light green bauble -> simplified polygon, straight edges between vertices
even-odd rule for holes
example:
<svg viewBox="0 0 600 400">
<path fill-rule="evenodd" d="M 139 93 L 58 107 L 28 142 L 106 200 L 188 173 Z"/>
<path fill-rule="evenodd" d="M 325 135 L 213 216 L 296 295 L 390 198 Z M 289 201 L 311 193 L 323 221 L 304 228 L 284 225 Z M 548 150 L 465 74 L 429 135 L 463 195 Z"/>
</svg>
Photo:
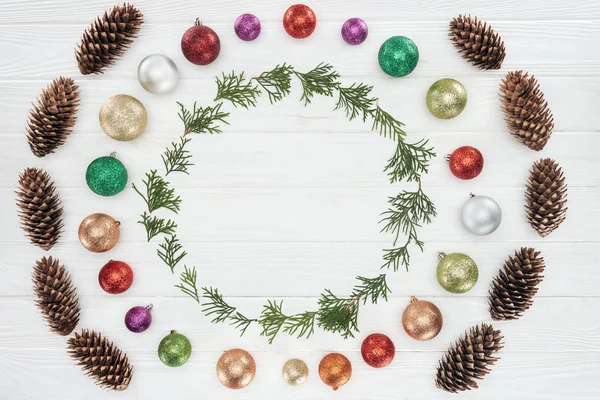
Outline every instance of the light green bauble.
<svg viewBox="0 0 600 400">
<path fill-rule="evenodd" d="M 179 367 L 186 363 L 191 356 L 192 348 L 191 344 L 187 337 L 173 330 L 170 334 L 163 338 L 158 347 L 158 355 L 160 360 L 166 365 L 170 367 Z"/>
<path fill-rule="evenodd" d="M 438 281 L 443 288 L 452 293 L 464 293 L 470 290 L 476 283 L 478 279 L 478 268 L 474 260 L 465 254 L 459 253 L 453 253 L 451 254 L 439 253 L 439 261 L 437 269 L 437 277 Z"/>
<path fill-rule="evenodd" d="M 419 58 L 419 52 L 415 43 L 409 38 L 402 36 L 393 36 L 388 39 L 381 45 L 378 56 L 378 62 L 383 71 L 387 74 L 394 77 L 400 77 L 408 75 L 416 68 Z"/>
<path fill-rule="evenodd" d="M 465 88 L 459 81 L 450 78 L 446 78 L 437 81 L 430 86 L 426 96 L 426 103 L 429 110 L 432 114 L 438 118 L 445 119 L 450 119 L 456 117 L 465 109 L 467 102 L 467 92 Z"/>
<path fill-rule="evenodd" d="M 100 157 L 91 162 L 88 167 L 86 173 L 86 181 L 89 188 L 95 193 L 104 196 L 112 196 L 121 192 L 126 186 L 128 178 L 128 173 L 123 163 L 118 160 L 115 153 L 110 156 Z"/>
</svg>

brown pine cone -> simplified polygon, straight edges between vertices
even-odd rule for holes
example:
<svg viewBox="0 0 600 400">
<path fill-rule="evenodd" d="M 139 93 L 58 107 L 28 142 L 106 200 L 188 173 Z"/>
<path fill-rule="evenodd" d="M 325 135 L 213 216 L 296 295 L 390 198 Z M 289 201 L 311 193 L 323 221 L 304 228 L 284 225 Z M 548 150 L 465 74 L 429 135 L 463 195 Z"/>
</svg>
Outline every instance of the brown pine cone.
<svg viewBox="0 0 600 400">
<path fill-rule="evenodd" d="M 476 18 L 460 15 L 449 23 L 449 36 L 455 47 L 461 55 L 473 65 L 481 69 L 490 70 L 500 69 L 505 56 L 504 42 L 501 38 L 487 23 L 483 23 Z"/>
</svg>

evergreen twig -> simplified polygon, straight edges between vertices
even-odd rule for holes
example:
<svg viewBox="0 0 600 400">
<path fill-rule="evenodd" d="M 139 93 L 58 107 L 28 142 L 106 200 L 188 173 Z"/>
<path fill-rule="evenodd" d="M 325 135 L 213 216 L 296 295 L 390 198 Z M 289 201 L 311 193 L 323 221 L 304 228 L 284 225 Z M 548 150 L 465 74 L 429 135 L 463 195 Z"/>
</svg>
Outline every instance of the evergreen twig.
<svg viewBox="0 0 600 400">
<path fill-rule="evenodd" d="M 202 133 L 217 134 L 222 132 L 218 123 L 219 122 L 229 125 L 227 119 L 231 113 L 221 111 L 222 102 L 213 107 L 209 106 L 205 107 L 198 107 L 195 101 L 192 111 L 187 110 L 182 103 L 177 102 L 181 109 L 178 115 L 184 124 L 184 136 L 185 136 L 191 133 Z"/>
<path fill-rule="evenodd" d="M 165 176 L 167 176 L 173 172 L 182 172 L 189 175 L 188 167 L 195 165 L 190 162 L 192 156 L 190 152 L 183 147 L 192 139 L 188 137 L 182 136 L 179 143 L 175 142 L 171 142 L 171 148 L 167 147 L 161 157 L 166 170 Z"/>
<path fill-rule="evenodd" d="M 389 160 L 383 172 L 387 172 L 391 183 L 393 183 L 405 180 L 409 182 L 419 180 L 421 175 L 428 172 L 430 160 L 436 156 L 433 148 L 428 145 L 428 140 L 422 139 L 414 144 L 406 143 L 403 141 L 398 141 L 394 155 Z"/>
<path fill-rule="evenodd" d="M 316 94 L 331 97 L 338 88 L 340 84 L 338 80 L 340 76 L 333 68 L 331 65 L 324 63 L 320 63 L 317 67 L 306 73 L 301 73 L 294 70 L 294 73 L 302 83 L 303 90 L 303 94 L 300 101 L 304 101 L 305 106 L 311 102 L 311 98 Z"/>
<path fill-rule="evenodd" d="M 384 110 L 379 106 L 377 106 L 374 111 L 371 115 L 373 119 L 373 123 L 372 130 L 377 131 L 384 137 L 389 137 L 395 141 L 399 142 L 403 142 L 406 135 L 402 128 L 404 124 L 396 119 Z"/>
<path fill-rule="evenodd" d="M 240 336 L 243 336 L 251 323 L 258 321 L 255 319 L 249 319 L 239 312 L 236 308 L 231 306 L 224 301 L 223 297 L 216 288 L 208 287 L 202 287 L 203 292 L 202 297 L 207 300 L 202 303 L 202 312 L 207 316 L 213 316 L 212 323 L 221 323 L 229 321 L 230 325 L 241 331 Z"/>
<path fill-rule="evenodd" d="M 199 296 L 196 284 L 197 280 L 197 275 L 196 268 L 188 269 L 188 267 L 184 265 L 184 270 L 180 276 L 180 284 L 174 286 L 181 290 L 185 294 L 193 298 L 196 302 L 200 303 Z"/>
<path fill-rule="evenodd" d="M 132 185 L 134 189 L 144 200 L 150 213 L 160 208 L 166 208 L 176 213 L 180 210 L 181 196 L 175 196 L 173 188 L 169 188 L 170 183 L 157 174 L 157 170 L 152 170 L 148 173 L 146 173 L 146 180 L 142 180 L 145 186 L 145 195 L 137 188 L 135 184 Z"/>
<path fill-rule="evenodd" d="M 282 65 L 278 65 L 272 70 L 264 72 L 259 76 L 254 78 L 257 82 L 267 93 L 271 104 L 273 104 L 281 100 L 290 93 L 291 83 L 291 76 L 293 72 L 293 67 L 285 63 Z"/>
<path fill-rule="evenodd" d="M 222 99 L 229 100 L 235 107 L 240 106 L 247 109 L 251 106 L 255 108 L 257 98 L 261 93 L 257 86 L 253 84 L 251 80 L 246 82 L 246 79 L 243 72 L 238 75 L 233 71 L 228 75 L 222 74 L 222 79 L 216 76 L 217 90 L 217 94 L 214 100 L 215 102 Z"/>
<path fill-rule="evenodd" d="M 172 235 L 177 227 L 176 223 L 170 219 L 159 218 L 155 216 L 150 216 L 145 212 L 139 216 L 143 219 L 136 222 L 145 226 L 147 237 L 147 241 L 150 242 L 152 238 L 160 234 Z"/>
<path fill-rule="evenodd" d="M 187 255 L 186 251 L 182 250 L 183 246 L 181 244 L 174 233 L 172 233 L 171 236 L 166 236 L 164 239 L 164 243 L 159 244 L 159 249 L 157 249 L 157 254 L 161 259 L 164 263 L 170 267 L 172 273 L 174 273 L 174 270 L 177 264 Z"/>
<path fill-rule="evenodd" d="M 367 120 L 367 118 L 375 115 L 374 105 L 376 104 L 378 99 L 370 96 L 373 86 L 368 85 L 361 83 L 357 84 L 355 83 L 348 87 L 339 86 L 338 89 L 339 95 L 335 110 L 341 109 L 345 111 L 347 118 L 351 121 L 362 114 L 363 123 Z"/>
</svg>

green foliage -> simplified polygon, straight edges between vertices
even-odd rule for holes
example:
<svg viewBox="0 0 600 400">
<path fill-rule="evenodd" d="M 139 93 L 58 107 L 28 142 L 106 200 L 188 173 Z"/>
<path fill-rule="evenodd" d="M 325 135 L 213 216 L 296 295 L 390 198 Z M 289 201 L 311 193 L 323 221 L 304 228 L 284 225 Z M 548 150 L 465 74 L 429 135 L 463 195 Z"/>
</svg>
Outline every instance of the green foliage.
<svg viewBox="0 0 600 400">
<path fill-rule="evenodd" d="M 196 302 L 200 303 L 199 296 L 197 288 L 197 275 L 196 268 L 188 269 L 188 267 L 184 265 L 184 270 L 180 276 L 180 284 L 174 286 L 181 290 L 185 294 L 193 298 Z"/>
<path fill-rule="evenodd" d="M 222 296 L 217 289 L 202 287 L 203 294 L 202 297 L 206 300 L 202 304 L 202 312 L 207 316 L 213 316 L 212 323 L 219 323 L 228 322 L 237 329 L 241 331 L 240 337 L 244 334 L 252 322 L 256 322 L 256 319 L 249 319 L 239 312 L 238 312 L 236 308 L 231 306 L 225 302 Z"/>
<path fill-rule="evenodd" d="M 293 67 L 285 63 L 282 65 L 278 65 L 272 70 L 264 72 L 258 77 L 254 78 L 257 82 L 267 93 L 271 104 L 273 104 L 281 100 L 290 93 L 291 83 L 291 76 L 293 72 Z"/>
<path fill-rule="evenodd" d="M 219 122 L 229 125 L 227 119 L 231 115 L 227 112 L 221 112 L 222 102 L 213 107 L 198 107 L 195 101 L 192 111 L 187 110 L 182 103 L 177 102 L 181 109 L 178 115 L 184 124 L 184 136 L 190 133 L 203 133 L 216 134 L 222 132 L 218 123 Z"/>
<path fill-rule="evenodd" d="M 390 138 L 398 142 L 403 142 L 406 135 L 402 128 L 404 124 L 396 119 L 388 113 L 381 108 L 382 107 L 377 106 L 374 112 L 370 113 L 373 119 L 373 123 L 372 130 L 379 132 L 381 136 Z"/>
<path fill-rule="evenodd" d="M 171 142 L 171 148 L 167 147 L 165 151 L 161 156 L 164 166 L 165 166 L 166 176 L 173 172 L 182 172 L 189 175 L 188 167 L 195 165 L 190 162 L 192 155 L 185 147 L 186 144 L 191 141 L 191 138 L 182 136 L 179 143 L 175 142 Z"/>
<path fill-rule="evenodd" d="M 432 147 L 428 146 L 428 140 L 423 139 L 413 144 L 406 143 L 403 141 L 398 141 L 394 155 L 389 160 L 383 172 L 387 172 L 391 183 L 399 182 L 403 180 L 410 182 L 419 180 L 422 174 L 427 174 L 430 162 L 436 155 Z"/>
<path fill-rule="evenodd" d="M 302 83 L 303 90 L 303 94 L 300 101 L 304 101 L 305 106 L 311 102 L 311 98 L 316 94 L 331 97 L 340 85 L 338 81 L 340 76 L 330 64 L 321 63 L 312 70 L 306 73 L 301 73 L 294 70 L 294 73 Z"/>
<path fill-rule="evenodd" d="M 170 236 L 166 236 L 164 239 L 164 243 L 159 244 L 159 249 L 157 249 L 157 254 L 161 259 L 164 263 L 170 267 L 172 274 L 176 266 L 187 254 L 187 252 L 182 250 L 183 247 L 177 238 L 173 231 Z"/>
<path fill-rule="evenodd" d="M 222 74 L 222 79 L 216 76 L 217 90 L 217 94 L 214 100 L 215 102 L 222 99 L 229 100 L 235 107 L 240 106 L 247 109 L 251 106 L 255 108 L 257 97 L 259 97 L 261 92 L 251 81 L 246 81 L 246 79 L 243 72 L 238 75 L 233 71 L 228 75 Z"/>
<path fill-rule="evenodd" d="M 164 180 L 161 176 L 157 174 L 157 170 L 152 170 L 148 173 L 146 173 L 146 180 L 141 180 L 145 186 L 145 195 L 133 184 L 134 189 L 144 200 L 150 213 L 161 208 L 166 208 L 176 213 L 180 210 L 181 196 L 175 196 L 174 189 L 169 187 L 170 183 Z"/>
<path fill-rule="evenodd" d="M 173 221 L 169 219 L 164 219 L 153 216 L 151 217 L 145 212 L 139 216 L 142 218 L 138 223 L 144 225 L 147 235 L 147 240 L 149 243 L 151 239 L 160 234 L 173 235 L 178 225 Z"/>
<path fill-rule="evenodd" d="M 348 87 L 339 86 L 338 89 L 339 95 L 335 110 L 341 109 L 345 111 L 346 117 L 351 121 L 362 114 L 363 123 L 368 117 L 373 116 L 374 111 L 374 107 L 378 99 L 374 97 L 369 97 L 373 88 L 372 86 L 361 83 L 359 84 L 353 84 Z"/>
<path fill-rule="evenodd" d="M 262 328 L 261 336 L 267 337 L 270 345 L 280 331 L 299 338 L 306 336 L 308 339 L 314 332 L 314 327 L 316 312 L 306 312 L 299 314 L 289 316 L 284 314 L 282 311 L 283 300 L 279 302 L 268 300 L 267 305 L 264 305 L 263 310 L 258 321 Z"/>
</svg>

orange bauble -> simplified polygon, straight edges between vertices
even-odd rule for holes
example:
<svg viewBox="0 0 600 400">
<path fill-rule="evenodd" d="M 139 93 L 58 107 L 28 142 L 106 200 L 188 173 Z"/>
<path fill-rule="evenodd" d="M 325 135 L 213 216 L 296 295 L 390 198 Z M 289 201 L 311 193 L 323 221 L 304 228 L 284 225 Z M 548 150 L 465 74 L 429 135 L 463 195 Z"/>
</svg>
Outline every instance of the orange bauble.
<svg viewBox="0 0 600 400">
<path fill-rule="evenodd" d="M 291 36 L 297 39 L 302 39 L 311 35 L 316 27 L 316 16 L 311 8 L 303 4 L 296 4 L 288 8 L 285 13 L 283 19 L 283 25 L 287 33 Z"/>
<path fill-rule="evenodd" d="M 341 386 L 345 384 L 350 380 L 352 373 L 352 367 L 350 361 L 343 355 L 339 353 L 330 353 L 321 360 L 319 367 L 319 375 L 324 383 L 336 390 Z"/>
</svg>

